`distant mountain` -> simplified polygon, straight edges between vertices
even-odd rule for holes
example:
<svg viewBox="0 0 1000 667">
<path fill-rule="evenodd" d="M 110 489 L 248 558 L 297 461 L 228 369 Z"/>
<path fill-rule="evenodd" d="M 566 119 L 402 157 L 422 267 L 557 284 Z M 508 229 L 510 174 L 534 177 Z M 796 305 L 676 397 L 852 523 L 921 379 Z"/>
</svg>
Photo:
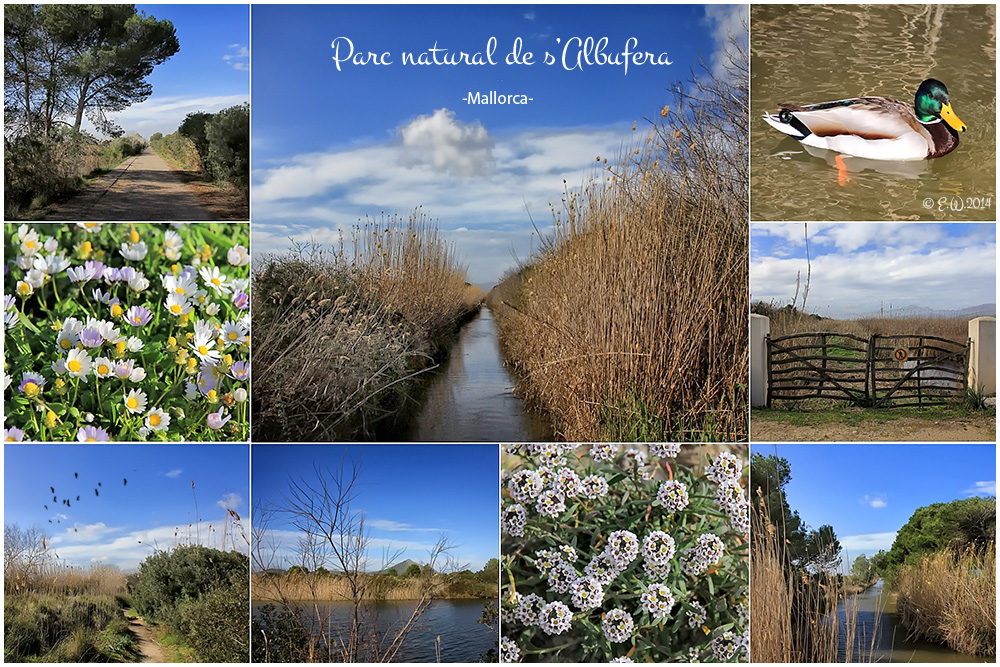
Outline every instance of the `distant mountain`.
<svg viewBox="0 0 1000 667">
<path fill-rule="evenodd" d="M 410 559 L 407 559 L 399 563 L 388 567 L 381 571 L 380 574 L 386 573 L 390 570 L 395 570 L 398 575 L 403 575 L 411 565 L 416 564 L 422 568 L 424 566 Z"/>
<path fill-rule="evenodd" d="M 931 317 L 950 318 L 959 317 L 972 319 L 976 317 L 987 316 L 996 317 L 996 303 L 989 303 L 952 310 L 936 310 L 931 308 L 919 306 L 910 306 L 899 308 L 894 308 L 890 311 L 868 313 L 865 317 L 878 317 L 882 316 L 895 318 L 916 317 Z"/>
</svg>

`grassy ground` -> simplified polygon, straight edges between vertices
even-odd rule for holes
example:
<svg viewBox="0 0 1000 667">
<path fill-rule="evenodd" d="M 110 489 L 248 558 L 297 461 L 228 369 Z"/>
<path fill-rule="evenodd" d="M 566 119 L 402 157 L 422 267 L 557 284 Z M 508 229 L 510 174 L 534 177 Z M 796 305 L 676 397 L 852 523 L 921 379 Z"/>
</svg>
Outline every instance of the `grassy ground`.
<svg viewBox="0 0 1000 667">
<path fill-rule="evenodd" d="M 961 405 L 945 406 L 888 408 L 861 408 L 828 400 L 827 405 L 807 409 L 761 408 L 753 408 L 752 419 L 756 421 L 780 423 L 798 426 L 813 426 L 827 424 L 843 424 L 853 426 L 861 426 L 867 424 L 881 424 L 904 419 L 917 419 L 929 422 L 936 422 L 956 420 L 968 420 L 985 425 L 991 422 L 994 416 L 991 411 L 971 410 Z"/>
<path fill-rule="evenodd" d="M 483 291 L 468 284 L 451 246 L 443 241 L 433 223 L 418 210 L 407 221 L 394 217 L 371 219 L 355 228 L 349 242 L 338 249 L 298 248 L 283 256 L 266 258 L 253 278 L 255 343 L 254 438 L 272 440 L 355 440 L 373 438 L 380 428 L 396 426 L 415 408 L 421 375 L 443 358 L 461 322 L 479 309 Z"/>
</svg>

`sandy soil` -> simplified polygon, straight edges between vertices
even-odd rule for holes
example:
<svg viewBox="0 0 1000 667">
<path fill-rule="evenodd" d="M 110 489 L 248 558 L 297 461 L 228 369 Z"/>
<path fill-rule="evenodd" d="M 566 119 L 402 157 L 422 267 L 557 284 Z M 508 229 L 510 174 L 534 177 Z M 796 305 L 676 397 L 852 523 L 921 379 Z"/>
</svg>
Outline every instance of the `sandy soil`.
<svg viewBox="0 0 1000 667">
<path fill-rule="evenodd" d="M 109 220 L 159 220 L 182 221 L 216 219 L 211 210 L 202 205 L 192 188 L 152 149 L 148 147 L 142 154 L 128 159 L 115 169 L 101 177 L 74 197 L 49 209 L 45 216 L 46 220 L 102 221 Z"/>
<path fill-rule="evenodd" d="M 161 646 L 155 642 L 152 636 L 152 632 L 141 617 L 136 617 L 126 616 L 129 623 L 129 627 L 136 636 L 138 648 L 141 655 L 140 662 L 147 663 L 162 663 L 166 662 L 165 655 Z"/>
<path fill-rule="evenodd" d="M 953 419 L 938 422 L 908 417 L 903 417 L 882 422 L 871 421 L 854 425 L 831 423 L 808 425 L 794 425 L 768 420 L 751 420 L 751 438 L 752 442 L 829 441 L 860 442 L 877 441 L 922 442 L 988 442 L 996 440 L 996 419 Z"/>
</svg>

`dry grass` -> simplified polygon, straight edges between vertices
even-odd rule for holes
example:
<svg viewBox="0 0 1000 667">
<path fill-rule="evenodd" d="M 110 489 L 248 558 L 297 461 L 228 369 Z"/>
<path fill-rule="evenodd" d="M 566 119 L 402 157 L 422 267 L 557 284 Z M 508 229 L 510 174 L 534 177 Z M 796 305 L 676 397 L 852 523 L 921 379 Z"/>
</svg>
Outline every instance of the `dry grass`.
<svg viewBox="0 0 1000 667">
<path fill-rule="evenodd" d="M 847 333 L 863 337 L 874 335 L 901 335 L 918 334 L 936 336 L 962 342 L 968 340 L 968 319 L 959 317 L 878 317 L 861 318 L 853 320 L 841 320 L 824 318 L 776 309 L 769 315 L 771 336 L 776 337 L 800 333 L 821 332 Z"/>
<path fill-rule="evenodd" d="M 912 635 L 934 642 L 946 644 L 956 651 L 970 655 L 996 657 L 996 550 L 993 544 L 989 549 L 978 554 L 970 550 L 957 554 L 951 551 L 944 551 L 925 557 L 918 562 L 903 568 L 894 583 L 894 589 L 898 594 L 897 609 L 903 624 Z"/>
<path fill-rule="evenodd" d="M 838 601 L 842 594 L 839 577 L 822 571 L 810 575 L 790 565 L 781 534 L 766 516 L 763 520 L 754 512 L 751 545 L 750 589 L 751 593 L 751 663 L 852 662 L 858 658 L 868 662 L 874 656 L 877 636 L 867 636 L 858 622 L 857 595 L 848 595 L 844 602 L 845 613 L 840 614 Z"/>
<path fill-rule="evenodd" d="M 265 258 L 263 270 L 254 275 L 254 438 L 283 440 L 337 440 L 370 438 L 382 424 L 394 422 L 412 406 L 413 379 L 433 365 L 442 354 L 461 320 L 479 306 L 451 249 L 425 215 L 416 210 L 406 221 L 395 217 L 367 221 L 354 228 L 350 252 L 343 250 L 325 251 L 316 247 L 299 247 L 284 256 Z"/>
<path fill-rule="evenodd" d="M 352 599 L 347 580 L 335 576 L 295 575 L 268 575 L 254 574 L 251 579 L 254 601 L 279 599 L 274 593 L 280 587 L 282 599 L 293 600 L 320 600 L 331 601 Z M 373 575 L 365 589 L 373 594 L 372 600 L 420 600 L 426 592 L 426 583 L 419 579 L 410 579 Z"/>
<path fill-rule="evenodd" d="M 126 577 L 121 571 L 114 567 L 102 565 L 93 565 L 88 569 L 55 563 L 47 563 L 27 576 L 13 571 L 4 576 L 4 593 L 14 595 L 26 593 L 68 595 L 92 594 L 97 595 L 125 595 L 127 591 Z"/>
<path fill-rule="evenodd" d="M 614 160 L 598 157 L 601 169 L 581 191 L 567 191 L 554 215 L 554 231 L 534 263 L 509 274 L 491 293 L 488 302 L 495 315 L 505 355 L 522 377 L 521 391 L 530 401 L 556 416 L 559 437 L 570 440 L 647 441 L 679 440 L 734 441 L 747 439 L 746 382 L 748 357 L 746 328 L 748 223 L 740 150 L 745 150 L 745 91 L 738 84 L 704 84 L 699 92 L 708 99 L 683 114 L 667 111 Z"/>
</svg>

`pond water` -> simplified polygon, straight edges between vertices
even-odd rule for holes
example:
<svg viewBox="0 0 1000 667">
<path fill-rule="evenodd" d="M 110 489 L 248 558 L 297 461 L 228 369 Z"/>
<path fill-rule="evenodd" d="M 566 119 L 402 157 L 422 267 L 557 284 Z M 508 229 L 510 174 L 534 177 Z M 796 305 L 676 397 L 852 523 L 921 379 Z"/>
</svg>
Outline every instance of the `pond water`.
<svg viewBox="0 0 1000 667">
<path fill-rule="evenodd" d="M 463 442 L 517 442 L 550 441 L 553 436 L 550 425 L 540 416 L 528 410 L 520 398 L 513 393 L 514 379 L 504 364 L 498 341 L 496 324 L 489 309 L 484 307 L 474 319 L 464 326 L 446 361 L 432 378 L 423 396 L 421 406 L 407 430 L 399 438 L 406 441 Z"/>
<path fill-rule="evenodd" d="M 847 614 L 856 604 L 858 612 L 854 658 L 851 662 L 906 662 L 927 663 L 950 662 L 994 662 L 987 659 L 959 653 L 946 646 L 922 641 L 907 641 L 907 630 L 901 625 L 896 610 L 895 596 L 884 592 L 881 581 L 857 597 L 840 601 L 838 608 L 841 629 L 840 662 L 846 657 L 846 637 L 843 631 Z"/>
<path fill-rule="evenodd" d="M 751 14 L 751 218 L 757 220 L 996 220 L 995 165 L 996 72 L 995 5 L 804 5 L 754 5 Z M 845 158 L 849 180 L 841 186 L 834 160 L 836 153 L 807 147 L 773 129 L 761 117 L 765 111 L 776 111 L 780 102 L 808 104 L 869 95 L 893 98 L 912 104 L 917 87 L 926 78 L 937 78 L 946 84 L 954 111 L 967 126 L 955 151 L 934 160 L 899 162 Z"/>
<path fill-rule="evenodd" d="M 481 656 L 494 647 L 496 638 L 486 626 L 477 622 L 483 611 L 485 600 L 433 600 L 428 610 L 421 616 L 417 629 L 410 632 L 394 662 L 477 662 Z M 387 601 L 378 604 L 379 627 L 385 632 L 401 626 L 412 613 L 415 603 L 411 601 Z M 328 636 L 336 636 L 338 632 L 349 627 L 352 608 L 349 602 L 321 602 L 320 615 L 327 620 Z M 312 602 L 302 604 L 309 607 L 301 614 L 312 614 Z M 254 602 L 254 613 L 265 603 Z"/>
</svg>

